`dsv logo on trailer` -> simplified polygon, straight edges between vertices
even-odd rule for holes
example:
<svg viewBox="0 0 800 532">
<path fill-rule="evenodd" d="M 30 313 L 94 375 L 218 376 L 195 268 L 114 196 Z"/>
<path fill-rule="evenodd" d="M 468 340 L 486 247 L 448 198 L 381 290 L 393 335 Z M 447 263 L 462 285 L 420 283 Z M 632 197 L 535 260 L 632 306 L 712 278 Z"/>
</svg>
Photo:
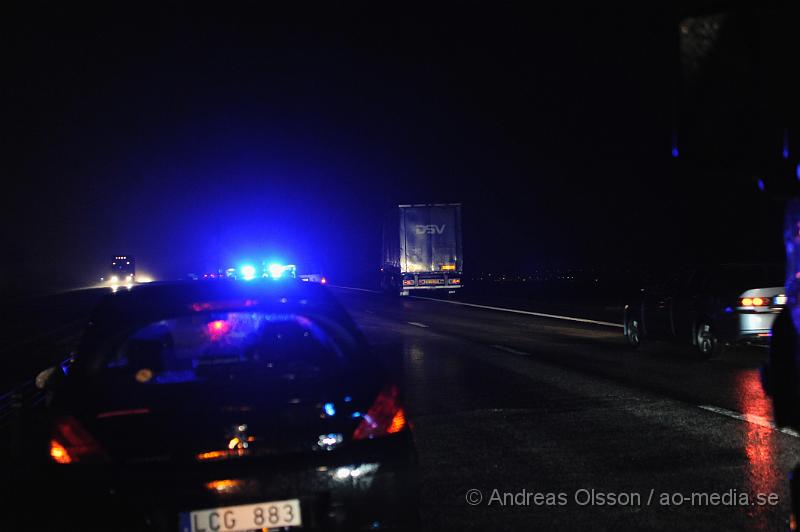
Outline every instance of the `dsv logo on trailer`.
<svg viewBox="0 0 800 532">
<path fill-rule="evenodd" d="M 430 234 L 443 234 L 446 224 L 438 225 L 431 224 L 431 225 L 415 225 L 415 231 L 417 235 Z"/>
</svg>

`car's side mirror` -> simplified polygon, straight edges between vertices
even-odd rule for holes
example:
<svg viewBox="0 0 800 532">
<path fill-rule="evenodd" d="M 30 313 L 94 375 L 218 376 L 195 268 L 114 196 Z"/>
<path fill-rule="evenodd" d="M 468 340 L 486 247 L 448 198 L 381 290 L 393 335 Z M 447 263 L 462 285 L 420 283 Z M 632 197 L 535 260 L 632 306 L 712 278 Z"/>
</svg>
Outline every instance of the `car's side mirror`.
<svg viewBox="0 0 800 532">
<path fill-rule="evenodd" d="M 35 387 L 40 390 L 52 390 L 62 381 L 65 375 L 61 367 L 59 366 L 53 366 L 42 371 L 35 377 Z"/>
</svg>

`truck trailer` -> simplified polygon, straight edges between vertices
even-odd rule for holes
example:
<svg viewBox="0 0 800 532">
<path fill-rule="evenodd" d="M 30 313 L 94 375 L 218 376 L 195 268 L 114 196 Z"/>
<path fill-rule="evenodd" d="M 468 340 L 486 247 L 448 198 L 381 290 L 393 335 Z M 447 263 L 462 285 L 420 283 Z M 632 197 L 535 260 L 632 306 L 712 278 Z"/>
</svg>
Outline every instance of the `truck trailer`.
<svg viewBox="0 0 800 532">
<path fill-rule="evenodd" d="M 461 203 L 425 204 L 400 205 L 386 214 L 383 226 L 383 248 L 380 287 L 383 291 L 405 295 L 417 290 L 446 290 L 451 293 L 462 287 L 462 264 Z"/>
</svg>

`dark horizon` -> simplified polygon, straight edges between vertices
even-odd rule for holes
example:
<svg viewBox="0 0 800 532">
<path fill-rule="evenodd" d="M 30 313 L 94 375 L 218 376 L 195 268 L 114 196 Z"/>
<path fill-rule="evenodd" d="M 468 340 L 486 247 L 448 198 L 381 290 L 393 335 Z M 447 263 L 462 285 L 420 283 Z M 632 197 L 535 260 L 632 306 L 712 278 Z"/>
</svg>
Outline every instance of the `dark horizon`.
<svg viewBox="0 0 800 532">
<path fill-rule="evenodd" d="M 113 254 L 134 254 L 143 270 L 165 279 L 264 257 L 319 264 L 335 278 L 379 267 L 381 214 L 398 203 L 462 202 L 467 272 L 697 261 L 780 259 L 782 201 L 796 189 L 798 107 L 791 94 L 789 8 L 725 8 L 686 13 L 663 6 L 650 10 L 541 11 L 533 15 L 511 6 L 490 14 L 476 6 L 426 11 L 426 16 L 339 11 L 303 15 L 250 6 L 236 13 L 178 9 L 113 17 L 63 7 L 19 14 L 10 33 L 11 85 L 6 91 L 6 172 L 12 189 L 4 196 L 3 286 L 11 291 L 21 275 L 65 287 L 102 276 Z"/>
</svg>

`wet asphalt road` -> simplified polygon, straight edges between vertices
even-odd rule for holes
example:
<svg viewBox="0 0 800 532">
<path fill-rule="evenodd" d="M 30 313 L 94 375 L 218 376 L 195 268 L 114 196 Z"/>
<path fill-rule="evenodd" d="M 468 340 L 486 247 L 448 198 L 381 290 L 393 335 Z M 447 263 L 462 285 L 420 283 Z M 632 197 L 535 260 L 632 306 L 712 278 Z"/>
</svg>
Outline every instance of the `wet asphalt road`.
<svg viewBox="0 0 800 532">
<path fill-rule="evenodd" d="M 388 297 L 371 291 L 332 289 L 353 316 L 380 357 L 398 353 L 422 468 L 422 516 L 426 530 L 642 529 L 673 530 L 787 530 L 789 510 L 787 473 L 800 457 L 800 438 L 769 427 L 770 404 L 761 389 L 757 370 L 765 351 L 737 349 L 719 360 L 699 361 L 690 347 L 654 343 L 634 352 L 625 346 L 619 328 L 467 307 L 441 301 Z M 91 307 L 104 291 L 88 290 L 19 305 L 21 341 L 2 349 L 3 358 L 16 361 L 6 366 L 2 381 L 33 377 L 34 372 L 62 358 L 74 344 Z M 752 503 L 762 493 L 763 504 Z"/>
<path fill-rule="evenodd" d="M 622 341 L 621 329 L 458 306 L 450 303 L 409 298 L 392 298 L 365 291 L 334 289 L 379 353 L 402 352 L 408 411 L 413 421 L 422 469 L 422 514 L 427 530 L 644 529 L 672 530 L 787 529 L 789 508 L 787 473 L 800 456 L 800 438 L 770 428 L 770 403 L 761 390 L 758 373 L 765 351 L 736 349 L 717 361 L 696 360 L 692 348 L 656 343 L 637 351 L 629 350 Z M 747 413 L 750 422 L 730 417 Z M 761 494 L 763 504 L 754 501 Z"/>
</svg>

